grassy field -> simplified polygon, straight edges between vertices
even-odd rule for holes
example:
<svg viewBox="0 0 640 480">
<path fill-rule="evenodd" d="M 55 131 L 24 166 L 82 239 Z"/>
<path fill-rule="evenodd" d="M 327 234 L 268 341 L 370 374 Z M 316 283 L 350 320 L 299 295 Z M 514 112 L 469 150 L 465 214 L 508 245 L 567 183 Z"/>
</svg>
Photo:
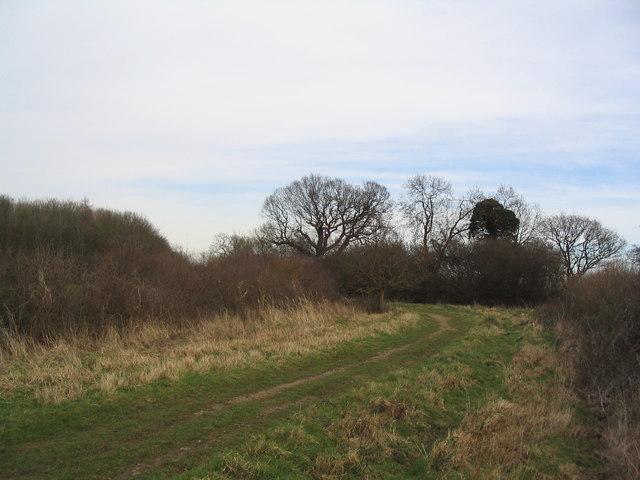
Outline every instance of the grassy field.
<svg viewBox="0 0 640 480">
<path fill-rule="evenodd" d="M 0 478 L 24 479 L 181 478 L 185 479 L 280 478 L 284 479 L 413 478 L 452 479 L 562 479 L 599 478 L 605 471 L 596 454 L 591 416 L 564 386 L 563 373 L 556 362 L 550 337 L 524 311 L 440 306 L 399 305 L 389 314 L 365 315 L 343 306 L 300 304 L 291 310 L 262 312 L 259 319 L 223 317 L 174 332 L 157 327 L 120 334 L 113 332 L 98 341 L 79 338 L 44 349 L 15 340 L 13 349 L 1 359 L 0 448 Z"/>
</svg>

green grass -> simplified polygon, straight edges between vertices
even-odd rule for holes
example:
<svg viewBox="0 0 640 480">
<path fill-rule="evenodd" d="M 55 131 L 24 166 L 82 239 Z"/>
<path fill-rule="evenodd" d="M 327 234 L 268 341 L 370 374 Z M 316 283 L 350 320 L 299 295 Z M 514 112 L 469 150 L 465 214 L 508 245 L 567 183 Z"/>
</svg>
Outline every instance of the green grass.
<svg viewBox="0 0 640 480">
<path fill-rule="evenodd" d="M 534 339 L 521 320 L 528 314 L 520 311 L 507 312 L 439 306 L 402 305 L 406 309 L 422 314 L 423 322 L 396 335 L 381 334 L 302 357 L 260 363 L 260 367 L 236 369 L 227 372 L 191 373 L 176 381 L 162 381 L 106 395 L 95 393 L 76 401 L 47 406 L 27 398 L 4 400 L 0 406 L 0 477 L 21 479 L 164 478 L 386 478 L 472 478 L 467 470 L 444 453 L 447 436 L 463 425 L 470 412 L 479 412 L 498 397 L 516 401 L 517 394 L 506 378 L 513 357 L 524 344 L 545 344 L 541 334 Z M 536 454 L 527 460 L 527 473 L 539 469 L 555 476 L 565 467 L 595 471 L 600 467 L 588 439 L 569 438 L 570 431 L 549 431 L 536 440 Z M 449 316 L 457 330 L 435 333 L 438 325 L 428 317 L 430 313 Z M 311 376 L 311 379 L 248 401 L 232 400 Z M 548 384 L 552 376 L 547 369 L 531 381 Z M 377 352 L 405 346 L 383 358 L 374 358 Z M 433 454 L 440 441 L 442 454 Z"/>
<path fill-rule="evenodd" d="M 206 478 L 218 479 L 237 478 L 269 479 L 274 478 L 430 478 L 434 479 L 521 478 L 584 478 L 597 474 L 601 466 L 588 439 L 575 439 L 575 425 L 532 433 L 526 440 L 529 454 L 513 466 L 485 468 L 492 461 L 487 458 L 470 459 L 471 466 L 455 459 L 455 447 L 444 454 L 436 447 L 444 445 L 464 420 L 481 414 L 483 409 L 500 399 L 517 403 L 518 388 L 527 388 L 531 385 L 513 387 L 506 379 L 507 367 L 523 344 L 544 344 L 546 339 L 541 336 L 533 342 L 525 340 L 521 325 L 514 325 L 509 314 L 504 314 L 501 319 L 486 317 L 472 333 L 478 335 L 484 325 L 491 334 L 459 339 L 435 355 L 395 370 L 325 401 L 298 408 L 293 418 L 252 437 L 241 446 L 214 453 L 208 461 L 177 477 L 183 479 Z M 532 381 L 542 385 L 549 382 L 549 373 L 545 367 Z M 515 312 L 517 318 L 523 312 Z"/>
</svg>

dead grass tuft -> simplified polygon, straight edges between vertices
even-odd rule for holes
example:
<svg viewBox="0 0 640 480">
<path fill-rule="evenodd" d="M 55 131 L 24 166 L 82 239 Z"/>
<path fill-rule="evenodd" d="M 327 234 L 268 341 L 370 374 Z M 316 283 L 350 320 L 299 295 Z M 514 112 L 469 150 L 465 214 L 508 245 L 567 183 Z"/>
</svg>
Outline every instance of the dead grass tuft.
<svg viewBox="0 0 640 480">
<path fill-rule="evenodd" d="M 334 438 L 342 445 L 347 445 L 351 451 L 357 451 L 363 457 L 372 458 L 393 455 L 400 440 L 395 430 L 395 419 L 384 413 L 373 413 L 363 410 L 351 412 L 343 412 L 342 417 L 331 424 L 326 430 L 329 436 Z"/>
<path fill-rule="evenodd" d="M 464 389 L 476 383 L 471 377 L 471 369 L 467 366 L 459 362 L 454 362 L 443 364 L 436 369 L 424 372 L 417 377 L 418 381 L 425 383 L 438 392 L 441 392 L 452 389 Z"/>
<path fill-rule="evenodd" d="M 310 473 L 311 478 L 319 480 L 338 480 L 349 474 L 357 474 L 361 473 L 362 465 L 358 450 L 354 449 L 350 449 L 347 453 L 342 455 L 338 454 L 328 455 L 321 454 L 316 457 L 314 464 Z"/>
<path fill-rule="evenodd" d="M 278 446 L 276 442 L 268 440 L 264 437 L 259 437 L 255 442 L 251 450 L 251 454 L 254 456 L 267 456 L 271 458 L 284 458 L 290 455 L 290 452 Z"/>
<path fill-rule="evenodd" d="M 405 418 L 412 413 L 412 408 L 407 402 L 401 401 L 393 398 L 389 399 L 382 397 L 378 397 L 371 402 L 371 407 L 374 412 L 386 415 L 395 420 L 400 420 Z"/>
<path fill-rule="evenodd" d="M 347 415 L 336 423 L 335 427 L 339 428 L 344 435 L 349 438 L 362 438 L 375 445 L 379 446 L 384 444 L 387 436 L 384 427 L 385 421 L 380 415 L 363 413 L 361 416 L 356 416 Z"/>
<path fill-rule="evenodd" d="M 287 424 L 287 425 L 276 427 L 275 432 L 277 440 L 283 441 L 295 447 L 317 443 L 317 441 L 314 436 L 305 431 L 304 426 L 299 424 Z"/>
<path fill-rule="evenodd" d="M 640 427 L 637 422 L 638 412 L 633 412 L 633 408 L 638 408 L 638 404 L 631 406 L 629 401 L 625 399 L 615 399 L 615 404 L 609 407 L 610 414 L 607 420 L 604 432 L 604 437 L 607 447 L 603 454 L 615 465 L 624 465 L 627 470 L 628 478 L 640 478 L 640 445 L 638 442 L 640 438 Z"/>
<path fill-rule="evenodd" d="M 433 460 L 445 468 L 476 474 L 486 469 L 494 475 L 497 471 L 503 472 L 503 476 L 510 472 L 514 472 L 520 465 L 524 464 L 531 455 L 531 447 L 527 437 L 530 426 L 527 421 L 528 412 L 519 405 L 507 401 L 502 398 L 489 403 L 486 407 L 472 415 L 467 415 L 457 429 L 451 432 L 446 439 L 436 444 L 431 453 Z"/>
</svg>

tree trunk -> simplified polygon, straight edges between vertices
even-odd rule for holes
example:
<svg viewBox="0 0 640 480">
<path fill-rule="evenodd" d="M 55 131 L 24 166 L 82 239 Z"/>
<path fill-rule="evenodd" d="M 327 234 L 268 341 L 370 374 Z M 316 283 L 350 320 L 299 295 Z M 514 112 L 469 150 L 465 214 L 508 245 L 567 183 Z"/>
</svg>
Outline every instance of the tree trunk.
<svg viewBox="0 0 640 480">
<path fill-rule="evenodd" d="M 385 297 L 385 289 L 381 289 L 371 293 L 370 298 L 370 309 L 372 313 L 380 313 L 384 311 Z"/>
</svg>

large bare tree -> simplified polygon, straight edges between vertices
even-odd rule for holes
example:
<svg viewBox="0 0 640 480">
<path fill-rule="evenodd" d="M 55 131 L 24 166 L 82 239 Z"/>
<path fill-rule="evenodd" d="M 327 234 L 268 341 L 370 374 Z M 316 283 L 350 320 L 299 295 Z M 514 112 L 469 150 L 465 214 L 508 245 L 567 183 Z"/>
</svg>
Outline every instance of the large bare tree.
<svg viewBox="0 0 640 480">
<path fill-rule="evenodd" d="M 401 211 L 407 224 L 412 230 L 421 247 L 426 251 L 430 249 L 434 231 L 453 197 L 452 184 L 440 177 L 419 174 L 409 178 L 404 186 L 405 193 L 400 203 Z"/>
<path fill-rule="evenodd" d="M 582 274 L 598 266 L 603 262 L 618 255 L 623 249 L 626 243 L 623 238 L 613 231 L 605 227 L 597 220 L 582 216 L 565 214 L 563 213 L 546 218 L 542 224 L 542 235 L 556 247 L 560 252 L 567 277 Z"/>
<path fill-rule="evenodd" d="M 433 254 L 432 268 L 437 269 L 446 256 L 448 249 L 456 239 L 463 238 L 469 227 L 469 220 L 476 201 L 480 193 L 476 190 L 470 190 L 466 196 L 459 198 L 454 195 L 451 183 L 440 177 L 418 174 L 410 178 L 404 186 L 405 192 L 400 203 L 401 211 L 406 223 L 411 229 L 419 245 L 423 252 Z"/>
<path fill-rule="evenodd" d="M 373 181 L 366 181 L 361 186 L 352 185 L 341 179 L 312 174 L 278 189 L 265 200 L 262 213 L 267 220 L 261 229 L 262 236 L 277 246 L 286 246 L 300 253 L 318 258 L 341 252 L 351 244 L 363 243 L 375 237 L 385 229 L 392 206 L 389 193 L 385 187 Z"/>
</svg>

